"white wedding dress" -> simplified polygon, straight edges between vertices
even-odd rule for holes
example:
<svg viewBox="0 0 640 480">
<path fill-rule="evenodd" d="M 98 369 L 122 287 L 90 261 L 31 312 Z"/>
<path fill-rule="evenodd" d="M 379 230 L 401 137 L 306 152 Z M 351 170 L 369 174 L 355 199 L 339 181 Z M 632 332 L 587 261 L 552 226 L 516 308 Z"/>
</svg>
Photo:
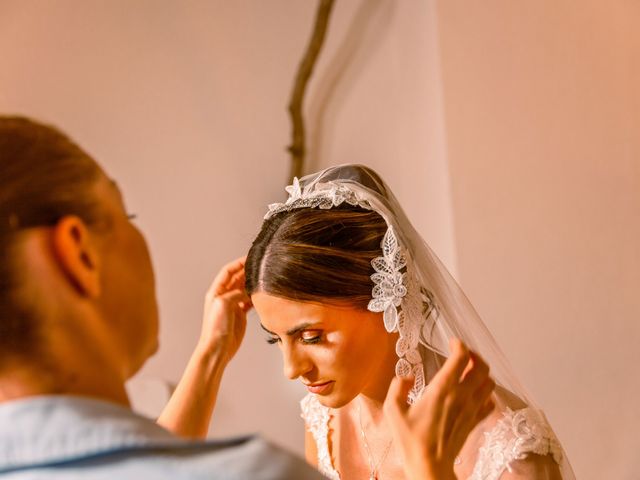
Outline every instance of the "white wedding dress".
<svg viewBox="0 0 640 480">
<path fill-rule="evenodd" d="M 525 459 L 531 454 L 543 456 L 550 455 L 556 463 L 561 464 L 563 456 L 562 448 L 541 411 L 528 407 L 514 411 L 508 408 L 502 412 L 502 416 L 490 430 L 484 433 L 485 438 L 484 445 L 479 449 L 473 473 L 467 480 L 498 480 L 505 471 L 510 471 L 516 462 Z M 329 444 L 329 422 L 331 418 L 331 409 L 321 405 L 317 397 L 309 393 L 301 402 L 302 414 L 307 429 L 312 435 L 316 443 L 319 471 L 331 480 L 340 480 L 340 475 L 333 464 Z"/>
</svg>

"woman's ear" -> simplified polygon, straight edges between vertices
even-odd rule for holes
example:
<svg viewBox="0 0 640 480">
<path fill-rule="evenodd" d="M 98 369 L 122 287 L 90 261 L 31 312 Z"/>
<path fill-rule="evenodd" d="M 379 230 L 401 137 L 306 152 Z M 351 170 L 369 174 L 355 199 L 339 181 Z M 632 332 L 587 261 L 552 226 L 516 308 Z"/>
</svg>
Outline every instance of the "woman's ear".
<svg viewBox="0 0 640 480">
<path fill-rule="evenodd" d="M 55 255 L 63 272 L 79 293 L 87 297 L 96 298 L 100 295 L 99 260 L 99 251 L 95 236 L 90 231 L 82 219 L 76 216 L 65 216 L 53 227 L 52 246 Z"/>
</svg>

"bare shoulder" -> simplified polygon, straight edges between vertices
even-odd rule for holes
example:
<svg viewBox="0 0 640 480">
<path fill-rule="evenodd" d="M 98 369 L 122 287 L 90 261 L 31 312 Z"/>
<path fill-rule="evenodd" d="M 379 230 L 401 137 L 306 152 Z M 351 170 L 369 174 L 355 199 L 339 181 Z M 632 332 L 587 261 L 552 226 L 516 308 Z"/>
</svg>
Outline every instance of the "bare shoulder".
<svg viewBox="0 0 640 480">
<path fill-rule="evenodd" d="M 501 406 L 506 407 L 512 410 L 519 410 L 528 407 L 528 404 L 522 399 L 509 390 L 508 390 L 503 387 L 498 385 L 495 389 L 495 396 Z"/>
<path fill-rule="evenodd" d="M 509 410 L 514 411 L 520 410 L 526 408 L 528 405 L 519 397 L 508 390 L 500 386 L 496 386 L 493 398 L 496 404 L 496 408 L 481 422 L 475 430 L 477 437 L 476 441 L 484 440 L 484 435 L 480 435 L 480 432 L 487 432 L 492 430 L 505 415 L 505 411 Z"/>
</svg>

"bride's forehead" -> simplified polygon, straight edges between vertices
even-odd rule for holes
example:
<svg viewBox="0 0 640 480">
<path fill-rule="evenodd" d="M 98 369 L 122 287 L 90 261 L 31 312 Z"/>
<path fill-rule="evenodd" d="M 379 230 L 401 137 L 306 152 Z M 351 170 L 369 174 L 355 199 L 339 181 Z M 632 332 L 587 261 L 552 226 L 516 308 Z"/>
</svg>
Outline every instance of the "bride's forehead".
<svg viewBox="0 0 640 480">
<path fill-rule="evenodd" d="M 275 324 L 282 325 L 291 323 L 310 322 L 338 322 L 342 319 L 352 314 L 355 309 L 348 306 L 339 306 L 314 302 L 303 302 L 276 296 L 263 292 L 257 292 L 252 295 L 252 301 L 263 324 Z"/>
<path fill-rule="evenodd" d="M 273 295 L 263 292 L 257 292 L 252 295 L 252 300 L 257 310 L 266 314 L 277 313 L 289 316 L 310 315 L 321 315 L 328 312 L 331 307 L 320 303 L 304 302 Z"/>
</svg>

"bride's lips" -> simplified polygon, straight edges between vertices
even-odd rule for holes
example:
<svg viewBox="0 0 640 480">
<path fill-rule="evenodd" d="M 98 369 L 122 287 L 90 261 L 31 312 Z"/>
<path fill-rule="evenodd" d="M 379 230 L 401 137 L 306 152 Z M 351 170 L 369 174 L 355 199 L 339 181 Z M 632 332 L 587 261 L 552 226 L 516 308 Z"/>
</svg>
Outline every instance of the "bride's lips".
<svg viewBox="0 0 640 480">
<path fill-rule="evenodd" d="M 305 384 L 309 392 L 316 394 L 325 394 L 329 392 L 333 385 L 335 381 L 328 381 L 323 383 Z"/>
</svg>

